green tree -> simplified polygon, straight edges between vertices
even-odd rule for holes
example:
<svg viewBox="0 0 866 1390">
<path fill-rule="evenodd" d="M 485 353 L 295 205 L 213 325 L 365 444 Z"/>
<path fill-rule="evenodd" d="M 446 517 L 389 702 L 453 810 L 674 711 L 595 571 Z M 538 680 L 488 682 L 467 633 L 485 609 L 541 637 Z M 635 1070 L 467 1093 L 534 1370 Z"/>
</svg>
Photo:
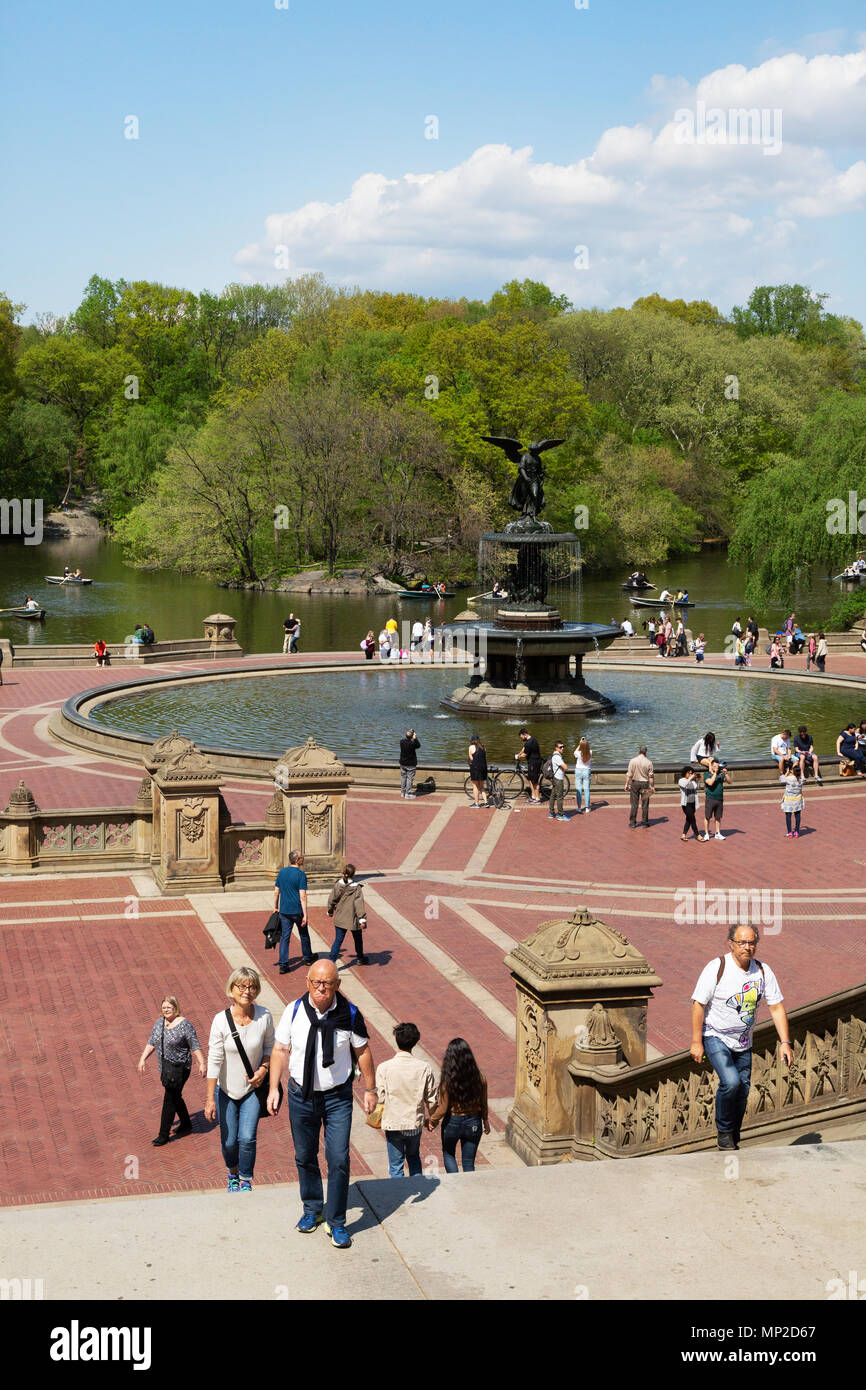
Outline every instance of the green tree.
<svg viewBox="0 0 866 1390">
<path fill-rule="evenodd" d="M 15 371 L 16 358 L 18 353 L 21 331 L 16 320 L 25 307 L 23 304 L 15 304 L 4 294 L 0 291 L 0 418 L 10 409 L 19 389 Z"/>
<path fill-rule="evenodd" d="M 730 559 L 750 569 L 745 597 L 753 602 L 792 598 L 798 576 L 814 564 L 824 565 L 830 573 L 839 572 L 865 544 L 866 512 L 850 511 L 849 493 L 859 500 L 866 475 L 866 397 L 834 393 L 809 417 L 796 443 L 796 455 L 777 455 L 769 468 L 750 483 L 740 508 L 730 550 Z"/>
<path fill-rule="evenodd" d="M 682 299 L 671 300 L 661 297 L 657 292 L 640 298 L 633 302 L 632 308 L 646 312 L 664 313 L 692 325 L 720 326 L 724 321 L 717 307 L 705 300 L 696 300 L 687 302 Z"/>
</svg>

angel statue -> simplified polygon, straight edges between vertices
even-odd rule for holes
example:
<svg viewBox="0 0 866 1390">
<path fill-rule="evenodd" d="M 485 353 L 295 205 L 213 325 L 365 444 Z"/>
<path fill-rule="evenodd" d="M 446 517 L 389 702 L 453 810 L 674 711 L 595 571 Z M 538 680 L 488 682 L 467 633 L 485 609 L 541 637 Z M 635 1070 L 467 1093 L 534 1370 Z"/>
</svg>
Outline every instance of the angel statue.
<svg viewBox="0 0 866 1390">
<path fill-rule="evenodd" d="M 544 468 L 540 455 L 543 451 L 563 443 L 564 439 L 547 439 L 540 442 L 532 442 L 526 450 L 522 450 L 519 440 L 506 437 L 482 436 L 484 440 L 502 449 L 510 461 L 517 464 L 518 471 L 509 500 L 509 505 L 531 521 L 536 520 L 544 505 L 543 483 L 544 479 Z"/>
</svg>

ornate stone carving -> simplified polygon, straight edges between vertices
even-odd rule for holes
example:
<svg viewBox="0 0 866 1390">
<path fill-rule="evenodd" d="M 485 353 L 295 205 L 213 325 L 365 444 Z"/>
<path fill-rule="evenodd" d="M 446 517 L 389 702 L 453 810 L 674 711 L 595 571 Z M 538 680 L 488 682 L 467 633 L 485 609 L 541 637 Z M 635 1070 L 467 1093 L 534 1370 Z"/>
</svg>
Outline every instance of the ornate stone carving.
<svg viewBox="0 0 866 1390">
<path fill-rule="evenodd" d="M 6 828 L 5 825 L 0 827 L 0 856 L 5 855 L 6 849 Z"/>
<path fill-rule="evenodd" d="M 206 815 L 206 810 L 202 797 L 187 797 L 181 806 L 179 818 L 182 836 L 190 843 L 194 843 L 201 839 L 204 832 Z"/>
<path fill-rule="evenodd" d="M 524 1061 L 527 1077 L 531 1085 L 540 1090 L 545 1066 L 545 1038 L 541 1024 L 542 1016 L 541 1012 L 528 997 L 524 997 L 523 1006 L 523 1023 L 525 1032 Z"/>
<path fill-rule="evenodd" d="M 136 797 L 136 807 L 151 809 L 152 804 L 152 778 L 147 774 L 140 783 Z"/>
<path fill-rule="evenodd" d="M 286 751 L 272 771 L 277 787 L 285 789 L 290 781 L 314 778 L 348 778 L 349 774 L 346 768 L 333 752 L 320 746 L 313 737 L 309 737 L 304 744 Z"/>
<path fill-rule="evenodd" d="M 602 1004 L 597 1002 L 589 1013 L 586 1024 L 587 1041 L 584 1045 L 585 1050 L 607 1050 L 618 1045 L 618 1039 L 611 1025 L 609 1016 Z"/>
<path fill-rule="evenodd" d="M 785 1094 L 783 1102 L 785 1106 L 804 1101 L 806 1097 L 807 1077 L 807 1071 L 803 1043 L 795 1044 L 794 1049 L 795 1055 L 785 1075 Z"/>
<path fill-rule="evenodd" d="M 658 1091 L 650 1092 L 645 1102 L 642 1115 L 642 1133 L 641 1142 L 645 1144 L 654 1142 L 658 1138 L 659 1116 Z"/>
<path fill-rule="evenodd" d="M 284 818 L 283 795 L 280 790 L 275 790 L 267 807 L 265 818 L 266 825 L 270 828 L 282 828 L 284 824 Z"/>
<path fill-rule="evenodd" d="M 23 780 L 20 780 L 17 787 L 11 792 L 8 803 L 5 809 L 5 814 L 14 816 L 18 815 L 35 814 L 39 809 L 31 791 L 25 784 Z"/>
<path fill-rule="evenodd" d="M 42 847 L 47 850 L 68 850 L 70 846 L 70 827 L 65 824 L 42 824 Z"/>
<path fill-rule="evenodd" d="M 111 849 L 126 848 L 131 846 L 133 842 L 132 827 L 128 821 L 120 823 L 107 823 L 105 829 L 105 849 Z"/>
<path fill-rule="evenodd" d="M 313 837 L 317 838 L 323 835 L 327 829 L 329 820 L 329 813 L 327 807 L 324 811 L 317 813 L 312 812 L 308 805 L 305 809 L 305 822 L 306 828 Z"/>
<path fill-rule="evenodd" d="M 672 1132 L 675 1135 L 686 1132 L 689 1126 L 690 1110 L 691 1109 L 688 1080 L 680 1080 L 675 1085 L 671 1105 L 671 1109 L 673 1117 Z"/>
<path fill-rule="evenodd" d="M 162 785 L 192 781 L 201 781 L 216 782 L 218 778 L 217 770 L 209 758 L 193 745 L 162 765 L 157 774 L 158 783 Z"/>
<path fill-rule="evenodd" d="M 700 1080 L 695 1098 L 693 1113 L 694 1124 L 690 1127 L 703 1129 L 713 1125 L 714 1118 L 715 1095 L 709 1076 L 705 1074 Z"/>
<path fill-rule="evenodd" d="M 262 861 L 262 839 L 243 840 L 239 839 L 237 851 L 237 864 L 252 865 L 259 865 Z"/>
<path fill-rule="evenodd" d="M 171 733 L 156 740 L 146 754 L 143 761 L 146 769 L 150 774 L 167 762 L 171 762 L 180 755 L 196 747 L 192 740 L 180 735 L 175 728 Z"/>
<path fill-rule="evenodd" d="M 91 849 L 102 849 L 102 826 L 98 824 L 83 825 L 75 824 L 72 830 L 72 846 L 73 852 Z"/>
<path fill-rule="evenodd" d="M 204 621 L 204 629 L 205 637 L 213 643 L 229 643 L 234 641 L 234 632 L 236 620 L 229 615 L 220 613 L 208 616 Z"/>
<path fill-rule="evenodd" d="M 594 917 L 585 906 L 579 906 L 567 921 L 559 919 L 542 923 L 534 934 L 518 944 L 507 960 L 510 967 L 517 966 L 521 978 L 534 977 L 541 981 L 562 979 L 615 977 L 619 980 L 629 977 L 639 977 L 643 986 L 653 986 L 661 983 L 644 957 L 624 936 Z"/>
</svg>

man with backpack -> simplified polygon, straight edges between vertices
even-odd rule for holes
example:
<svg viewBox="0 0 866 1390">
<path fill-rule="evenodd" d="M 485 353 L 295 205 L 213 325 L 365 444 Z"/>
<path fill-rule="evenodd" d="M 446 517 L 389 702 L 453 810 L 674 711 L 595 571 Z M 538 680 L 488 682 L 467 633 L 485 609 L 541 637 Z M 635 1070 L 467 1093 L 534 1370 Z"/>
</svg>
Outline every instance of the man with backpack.
<svg viewBox="0 0 866 1390">
<path fill-rule="evenodd" d="M 295 1228 L 302 1234 L 312 1233 L 322 1221 L 333 1245 L 340 1250 L 352 1247 L 346 1222 L 350 1169 L 350 1140 L 352 1120 L 354 1062 L 356 1058 L 365 1086 L 363 1110 L 370 1115 L 378 1103 L 374 1066 L 366 1025 L 360 1011 L 339 992 L 339 974 L 333 960 L 318 960 L 307 973 L 308 992 L 286 1008 L 276 1030 L 270 1066 L 268 1110 L 275 1115 L 279 1104 L 279 1084 L 287 1051 L 289 1055 L 288 1108 L 304 1213 Z M 328 1187 L 326 1205 L 318 1154 L 322 1127 L 324 1131 Z"/>
<path fill-rule="evenodd" d="M 729 927 L 728 936 L 732 948 L 728 954 L 710 961 L 701 972 L 692 996 L 692 1038 L 690 1053 L 695 1062 L 709 1061 L 719 1078 L 715 1107 L 719 1150 L 737 1150 L 749 1092 L 752 1060 L 752 1035 L 758 1006 L 762 997 L 766 999 L 781 1043 L 781 1053 L 786 1065 L 790 1066 L 794 1057 L 787 1016 L 777 979 L 769 966 L 754 957 L 760 934 L 748 923 Z"/>
</svg>

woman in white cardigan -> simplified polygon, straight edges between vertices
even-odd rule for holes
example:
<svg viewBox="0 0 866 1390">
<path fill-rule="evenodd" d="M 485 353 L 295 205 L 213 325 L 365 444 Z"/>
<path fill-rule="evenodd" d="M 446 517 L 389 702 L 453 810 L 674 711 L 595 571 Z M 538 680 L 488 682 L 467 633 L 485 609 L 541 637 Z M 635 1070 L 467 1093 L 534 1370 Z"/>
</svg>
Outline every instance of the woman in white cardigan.
<svg viewBox="0 0 866 1390">
<path fill-rule="evenodd" d="M 229 979 L 225 991 L 232 1001 L 230 1009 L 218 1012 L 211 1025 L 207 1074 L 207 1097 L 203 1113 L 210 1122 L 219 1117 L 222 1151 L 227 1170 L 227 1192 L 251 1191 L 255 1163 L 257 1127 L 261 1112 L 257 1088 L 269 1077 L 269 1061 L 274 1041 L 274 1026 L 270 1010 L 254 1003 L 261 989 L 261 978 L 251 966 L 235 969 Z M 241 1059 L 227 1014 L 231 1019 L 253 1071 L 250 1078 Z"/>
</svg>

